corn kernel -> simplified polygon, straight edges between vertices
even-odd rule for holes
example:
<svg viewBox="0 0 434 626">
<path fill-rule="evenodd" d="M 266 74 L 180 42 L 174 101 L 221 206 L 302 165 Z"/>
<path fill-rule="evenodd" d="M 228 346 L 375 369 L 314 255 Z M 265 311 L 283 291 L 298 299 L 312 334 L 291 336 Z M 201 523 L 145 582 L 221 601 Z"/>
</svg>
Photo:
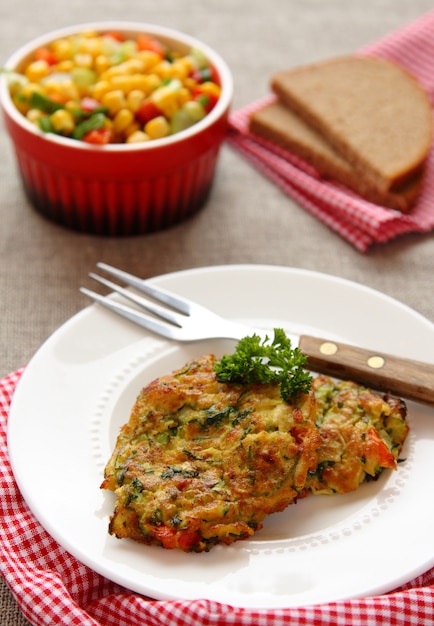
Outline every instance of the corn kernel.
<svg viewBox="0 0 434 626">
<path fill-rule="evenodd" d="M 100 54 L 101 50 L 101 44 L 100 37 L 90 36 L 83 39 L 80 43 L 80 52 L 89 55 L 93 58 Z"/>
<path fill-rule="evenodd" d="M 124 77 L 135 73 L 144 71 L 144 63 L 138 59 L 132 58 L 124 62 L 113 66 L 108 67 L 101 75 L 101 80 L 110 80 L 114 77 L 120 76 Z"/>
<path fill-rule="evenodd" d="M 141 59 L 137 58 L 132 58 L 121 64 L 123 72 L 127 74 L 133 74 L 144 71 L 145 65 Z"/>
<path fill-rule="evenodd" d="M 91 90 L 93 98 L 94 98 L 99 101 L 101 101 L 103 96 L 110 91 L 111 91 L 112 87 L 111 84 L 107 81 L 98 81 L 93 87 Z"/>
<path fill-rule="evenodd" d="M 51 44 L 51 48 L 57 59 L 61 60 L 70 60 L 72 53 L 72 44 L 71 40 L 67 39 L 60 39 L 55 41 Z"/>
<path fill-rule="evenodd" d="M 74 131 L 75 125 L 74 119 L 71 113 L 64 109 L 59 109 L 53 113 L 50 117 L 51 122 L 53 127 L 55 131 L 62 134 L 69 135 Z"/>
<path fill-rule="evenodd" d="M 157 139 L 165 137 L 170 134 L 170 127 L 168 122 L 164 116 L 159 116 L 154 118 L 147 123 L 144 128 L 145 133 L 152 139 Z"/>
<path fill-rule="evenodd" d="M 108 80 L 111 82 L 113 90 L 121 90 L 125 94 L 130 90 L 131 86 L 131 77 L 128 75 L 117 75 Z"/>
<path fill-rule="evenodd" d="M 73 60 L 69 59 L 65 59 L 52 66 L 52 71 L 61 73 L 65 72 L 66 73 L 71 71 L 74 66 Z"/>
<path fill-rule="evenodd" d="M 130 76 L 126 75 L 120 75 L 118 76 L 113 76 L 110 80 L 113 89 L 120 90 L 125 94 L 126 94 L 133 89 L 133 83 Z"/>
<path fill-rule="evenodd" d="M 135 90 L 142 90 L 146 95 L 150 94 L 157 86 L 156 76 L 150 76 L 142 74 L 135 74 L 130 77 L 130 83 L 128 87 L 128 91 Z M 158 85 L 161 83 L 158 79 Z"/>
<path fill-rule="evenodd" d="M 86 53 L 91 53 L 93 56 L 100 51 L 101 47 L 101 42 L 98 41 L 99 37 L 95 31 L 89 31 L 87 32 L 82 32 L 80 35 L 71 37 L 74 47 L 75 51 Z"/>
<path fill-rule="evenodd" d="M 128 109 L 124 108 L 119 110 L 115 116 L 113 122 L 113 128 L 115 132 L 120 133 L 124 131 L 134 120 L 134 114 Z"/>
<path fill-rule="evenodd" d="M 183 87 L 177 91 L 177 101 L 180 107 L 181 106 L 182 106 L 187 102 L 191 100 L 192 96 L 191 92 L 187 88 Z"/>
<path fill-rule="evenodd" d="M 145 92 L 139 89 L 133 89 L 127 94 L 126 99 L 128 108 L 134 113 L 138 110 L 141 104 L 145 98 Z"/>
<path fill-rule="evenodd" d="M 110 64 L 105 70 L 100 73 L 99 78 L 100 81 L 109 82 L 113 76 L 114 74 L 112 71 L 113 68 Z"/>
<path fill-rule="evenodd" d="M 172 65 L 169 61 L 165 60 L 161 60 L 158 64 L 153 67 L 153 72 L 157 74 L 159 76 L 164 79 L 167 78 L 172 78 Z"/>
<path fill-rule="evenodd" d="M 29 109 L 26 114 L 26 118 L 32 123 L 36 123 L 38 119 L 44 115 L 44 114 L 41 110 L 37 109 Z"/>
<path fill-rule="evenodd" d="M 85 68 L 90 69 L 93 65 L 93 58 L 91 54 L 82 52 L 74 55 L 74 61 L 75 65 L 81 68 Z"/>
<path fill-rule="evenodd" d="M 148 71 L 156 65 L 161 61 L 160 55 L 155 52 L 148 50 L 139 51 L 136 55 L 136 58 L 141 60 L 143 64 L 143 71 Z"/>
<path fill-rule="evenodd" d="M 183 80 L 189 76 L 191 69 L 191 64 L 183 60 L 185 59 L 180 59 L 174 61 L 171 65 L 172 70 L 171 71 L 171 76 L 178 79 Z"/>
<path fill-rule="evenodd" d="M 29 81 L 33 82 L 37 82 L 49 75 L 49 66 L 47 62 L 43 60 L 38 60 L 31 63 L 25 70 L 25 74 Z"/>
<path fill-rule="evenodd" d="M 80 109 L 80 102 L 72 99 L 65 102 L 64 105 L 66 109 L 71 111 L 72 112 L 76 111 L 79 107 Z"/>
<path fill-rule="evenodd" d="M 83 39 L 97 38 L 99 36 L 97 32 L 97 31 L 90 29 L 88 30 L 82 31 L 80 35 Z"/>
<path fill-rule="evenodd" d="M 139 130 L 135 132 L 134 132 L 127 137 L 126 142 L 126 143 L 130 144 L 135 143 L 145 142 L 150 140 L 150 137 L 144 132 Z"/>
<path fill-rule="evenodd" d="M 188 88 L 190 91 L 194 91 L 197 87 L 198 85 L 198 83 L 195 79 L 191 77 L 187 77 L 183 82 L 184 87 Z"/>
<path fill-rule="evenodd" d="M 94 61 L 94 68 L 97 73 L 100 74 L 107 70 L 110 65 L 110 61 L 108 57 L 106 55 L 100 54 L 98 55 L 97 55 Z"/>
<path fill-rule="evenodd" d="M 154 103 L 158 109 L 162 111 L 166 117 L 171 118 L 176 111 L 177 111 L 179 107 L 177 99 L 177 95 L 176 91 L 169 85 L 159 88 L 151 94 L 151 98 Z"/>
<path fill-rule="evenodd" d="M 140 125 L 137 121 L 134 121 L 123 130 L 123 134 L 125 138 L 129 137 L 132 134 L 136 132 L 141 130 L 141 126 Z"/>
<path fill-rule="evenodd" d="M 126 107 L 126 101 L 123 92 L 120 90 L 111 90 L 103 95 L 101 102 L 103 106 L 107 107 L 111 115 L 115 115 L 117 112 Z"/>
<path fill-rule="evenodd" d="M 187 56 L 181 57 L 180 61 L 185 64 L 188 69 L 188 73 L 190 73 L 194 71 L 196 67 L 195 63 L 192 57 L 188 55 Z"/>
<path fill-rule="evenodd" d="M 210 81 L 209 81 L 202 83 L 200 86 L 200 91 L 207 94 L 213 95 L 219 97 L 221 92 L 220 86 L 215 83 Z"/>
<path fill-rule="evenodd" d="M 106 80 L 110 81 L 113 77 L 117 76 L 121 76 L 125 74 L 123 73 L 122 69 L 121 64 L 117 65 L 108 67 L 105 71 L 101 73 L 100 79 L 102 80 Z"/>
<path fill-rule="evenodd" d="M 80 94 L 77 88 L 72 81 L 68 80 L 66 81 L 58 82 L 54 80 L 50 80 L 45 83 L 45 88 L 46 92 L 49 97 L 54 95 L 63 101 L 72 100 L 77 100 Z"/>
</svg>

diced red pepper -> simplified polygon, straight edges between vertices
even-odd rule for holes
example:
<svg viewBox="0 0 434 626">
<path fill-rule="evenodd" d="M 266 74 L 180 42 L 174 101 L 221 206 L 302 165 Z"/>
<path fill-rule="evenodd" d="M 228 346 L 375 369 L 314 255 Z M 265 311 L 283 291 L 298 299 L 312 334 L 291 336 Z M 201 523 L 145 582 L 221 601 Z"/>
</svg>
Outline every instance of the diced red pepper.
<svg viewBox="0 0 434 626">
<path fill-rule="evenodd" d="M 54 92 L 50 92 L 49 94 L 49 98 L 52 102 L 56 102 L 60 104 L 65 104 L 69 99 L 66 95 L 62 95 L 58 93 Z"/>
<path fill-rule="evenodd" d="M 143 101 L 135 115 L 137 120 L 143 125 L 152 119 L 161 115 L 162 113 L 161 111 L 149 97 Z"/>
<path fill-rule="evenodd" d="M 54 65 L 58 63 L 58 59 L 57 58 L 49 48 L 45 47 L 41 47 L 35 50 L 35 59 L 40 61 L 41 60 L 45 61 L 48 65 Z"/>
<path fill-rule="evenodd" d="M 172 549 L 177 547 L 177 543 L 176 530 L 170 528 L 166 526 L 160 526 L 153 529 L 152 533 L 162 544 L 166 549 Z"/>
<path fill-rule="evenodd" d="M 385 443 L 381 438 L 375 428 L 370 427 L 367 433 L 367 439 L 370 452 L 373 453 L 377 457 L 377 461 L 380 467 L 387 468 L 393 468 L 396 466 L 396 462 L 394 456 Z"/>
<path fill-rule="evenodd" d="M 104 145 L 109 144 L 113 137 L 113 132 L 107 127 L 102 128 L 96 129 L 90 131 L 85 135 L 83 136 L 82 141 L 95 145 Z"/>
<path fill-rule="evenodd" d="M 199 86 L 193 93 L 193 99 L 199 102 L 203 107 L 208 114 L 212 109 L 213 109 L 217 102 L 219 98 L 216 94 L 202 92 Z"/>
<path fill-rule="evenodd" d="M 160 526 L 153 529 L 152 533 L 162 544 L 167 549 L 173 549 L 178 547 L 183 549 L 187 549 L 191 548 L 199 542 L 200 536 L 197 531 L 188 529 L 178 530 L 165 526 Z"/>
<path fill-rule="evenodd" d="M 105 33 L 105 36 L 110 37 L 115 40 L 119 42 L 123 42 L 125 39 L 125 38 L 120 32 L 116 31 L 109 31 Z"/>
<path fill-rule="evenodd" d="M 165 57 L 165 49 L 163 45 L 157 40 L 145 34 L 139 34 L 137 38 L 137 47 L 139 51 L 147 50 L 155 52 L 163 58 Z"/>
<path fill-rule="evenodd" d="M 190 548 L 199 543 L 200 537 L 199 533 L 193 530 L 183 530 L 179 532 L 178 544 L 180 548 L 186 549 Z"/>
<path fill-rule="evenodd" d="M 82 110 L 87 112 L 91 112 L 95 109 L 101 106 L 99 102 L 96 100 L 92 98 L 88 97 L 83 97 L 80 103 L 80 107 Z"/>
<path fill-rule="evenodd" d="M 213 65 L 210 65 L 209 67 L 211 71 L 211 78 L 210 80 L 218 85 L 220 85 L 220 78 L 216 69 Z"/>
</svg>

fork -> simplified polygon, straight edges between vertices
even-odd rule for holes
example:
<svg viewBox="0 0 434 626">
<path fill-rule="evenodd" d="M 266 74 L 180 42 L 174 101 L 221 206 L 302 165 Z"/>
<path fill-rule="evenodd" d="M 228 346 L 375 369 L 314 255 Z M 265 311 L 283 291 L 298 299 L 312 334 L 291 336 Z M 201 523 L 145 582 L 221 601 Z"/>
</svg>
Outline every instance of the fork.
<svg viewBox="0 0 434 626">
<path fill-rule="evenodd" d="M 150 284 L 143 279 L 104 263 L 97 263 L 98 268 L 135 290 L 127 289 L 98 274 L 91 272 L 90 277 L 137 306 L 131 307 L 112 297 L 105 296 L 83 287 L 79 290 L 97 303 L 147 330 L 171 340 L 182 342 L 190 342 L 215 338 L 239 340 L 254 333 L 259 334 L 265 341 L 268 337 L 266 331 L 254 329 L 223 318 L 200 304 Z M 352 380 L 374 389 L 431 405 L 434 405 L 434 365 L 396 356 L 307 335 L 296 336 L 285 331 L 293 346 L 298 346 L 307 358 L 305 368 L 315 372 Z M 136 293 L 146 294 L 147 298 Z"/>
</svg>

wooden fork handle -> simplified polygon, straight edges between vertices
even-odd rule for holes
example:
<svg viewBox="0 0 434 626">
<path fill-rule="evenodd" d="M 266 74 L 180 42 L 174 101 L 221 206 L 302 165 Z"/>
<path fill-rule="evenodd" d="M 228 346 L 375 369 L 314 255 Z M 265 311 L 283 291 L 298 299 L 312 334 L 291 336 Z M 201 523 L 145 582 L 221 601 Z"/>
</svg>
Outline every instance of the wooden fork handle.
<svg viewBox="0 0 434 626">
<path fill-rule="evenodd" d="M 299 338 L 299 348 L 307 357 L 307 366 L 310 370 L 359 383 L 371 388 L 396 395 L 408 399 L 432 405 L 434 404 L 434 364 L 427 363 L 385 354 L 319 338 L 304 335 Z"/>
</svg>

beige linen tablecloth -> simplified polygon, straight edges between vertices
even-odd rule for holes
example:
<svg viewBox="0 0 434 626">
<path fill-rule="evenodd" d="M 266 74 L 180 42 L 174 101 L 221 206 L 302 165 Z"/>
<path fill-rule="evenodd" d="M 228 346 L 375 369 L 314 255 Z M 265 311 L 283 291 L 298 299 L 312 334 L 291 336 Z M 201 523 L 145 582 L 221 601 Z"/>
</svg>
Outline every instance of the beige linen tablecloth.
<svg viewBox="0 0 434 626">
<path fill-rule="evenodd" d="M 43 341 L 59 326 L 88 303 L 77 290 L 97 261 L 105 261 L 146 277 L 187 268 L 232 263 L 274 264 L 318 270 L 353 280 L 382 291 L 402 301 L 433 321 L 434 300 L 433 279 L 434 240 L 432 235 L 407 235 L 384 245 L 375 246 L 362 254 L 289 198 L 227 145 L 223 148 L 212 194 L 205 208 L 192 219 L 169 231 L 128 239 L 105 239 L 69 232 L 39 216 L 27 203 L 18 177 L 11 147 L 1 122 L 0 144 L 0 378 L 26 364 Z M 433 7 L 430 0 L 306 0 L 299 2 L 276 0 L 261 2 L 243 0 L 161 1 L 136 0 L 120 3 L 116 0 L 95 1 L 71 0 L 67 3 L 47 0 L 42 7 L 27 0 L 2 3 L 0 7 L 0 64 L 19 46 L 35 36 L 68 24 L 104 19 L 123 19 L 163 24 L 185 31 L 203 40 L 220 51 L 233 71 L 235 84 L 234 110 L 264 97 L 269 91 L 268 79 L 272 72 L 296 65 L 354 51 L 415 19 Z M 0 625 L 6 626 L 27 624 L 3 582 L 0 597 Z"/>
</svg>

